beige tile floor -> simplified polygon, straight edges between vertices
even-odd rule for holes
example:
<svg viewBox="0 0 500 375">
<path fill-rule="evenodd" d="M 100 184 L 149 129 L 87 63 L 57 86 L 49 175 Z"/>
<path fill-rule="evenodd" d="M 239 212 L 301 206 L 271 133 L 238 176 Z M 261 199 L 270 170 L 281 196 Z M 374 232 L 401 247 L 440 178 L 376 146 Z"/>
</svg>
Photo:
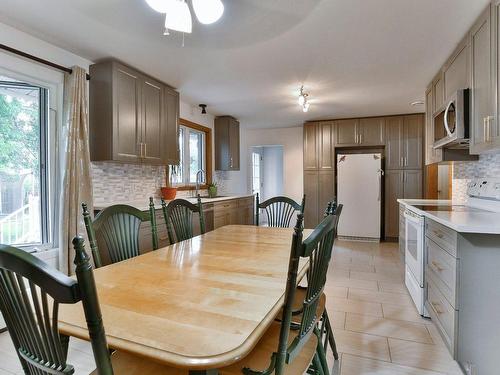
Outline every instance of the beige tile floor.
<svg viewBox="0 0 500 375">
<path fill-rule="evenodd" d="M 327 306 L 332 323 L 340 355 L 340 361 L 334 364 L 332 354 L 328 356 L 336 374 L 347 375 L 424 375 L 461 374 L 457 364 L 452 359 L 431 321 L 422 318 L 418 315 L 404 286 L 403 266 L 400 261 L 397 244 L 389 243 L 372 243 L 337 241 L 325 291 L 327 296 Z M 71 339 L 68 363 L 75 365 L 77 375 L 90 373 L 94 368 L 91 348 L 86 342 Z M 22 373 L 8 334 L 4 333 L 0 335 L 0 375 Z"/>
</svg>

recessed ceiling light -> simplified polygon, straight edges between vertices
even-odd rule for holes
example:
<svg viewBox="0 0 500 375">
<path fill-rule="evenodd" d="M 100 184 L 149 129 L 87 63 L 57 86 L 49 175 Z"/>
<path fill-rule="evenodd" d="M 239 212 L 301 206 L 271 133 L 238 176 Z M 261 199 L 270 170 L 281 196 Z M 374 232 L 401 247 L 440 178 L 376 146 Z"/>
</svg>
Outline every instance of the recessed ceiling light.
<svg viewBox="0 0 500 375">
<path fill-rule="evenodd" d="M 411 102 L 410 105 L 413 106 L 418 106 L 423 105 L 426 103 L 422 100 L 418 100 Z"/>
</svg>

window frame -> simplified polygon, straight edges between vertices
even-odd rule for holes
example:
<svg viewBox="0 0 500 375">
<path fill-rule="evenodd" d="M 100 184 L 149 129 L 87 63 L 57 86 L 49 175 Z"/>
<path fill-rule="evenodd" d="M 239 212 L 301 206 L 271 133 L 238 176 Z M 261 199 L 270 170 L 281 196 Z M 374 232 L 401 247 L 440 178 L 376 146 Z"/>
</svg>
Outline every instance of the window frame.
<svg viewBox="0 0 500 375">
<path fill-rule="evenodd" d="M 1 62 L 0 67 L 0 74 L 32 86 L 36 86 L 46 90 L 46 105 L 47 127 L 45 128 L 46 146 L 45 174 L 46 204 L 47 238 L 45 243 L 20 245 L 18 247 L 28 252 L 36 252 L 41 254 L 48 251 L 55 250 L 62 251 L 59 247 L 59 210 L 60 206 L 59 197 L 62 190 L 64 159 L 65 152 L 64 145 L 67 134 L 67 130 L 63 123 L 63 108 L 64 74 L 60 72 L 5 53 L 0 53 Z"/>
<path fill-rule="evenodd" d="M 40 215 L 40 242 L 33 243 L 11 244 L 21 249 L 32 250 L 36 250 L 49 249 L 54 247 L 54 243 L 53 228 L 51 227 L 50 206 L 52 199 L 49 186 L 50 180 L 49 169 L 51 146 L 49 134 L 51 125 L 49 115 L 50 110 L 49 105 L 49 89 L 38 84 L 18 81 L 18 82 L 0 81 L 2 86 L 9 86 L 13 88 L 32 88 L 38 90 L 39 100 L 39 120 L 41 124 L 40 129 L 40 147 L 39 151 L 40 159 Z"/>
<path fill-rule="evenodd" d="M 207 189 L 209 184 L 212 182 L 212 129 L 210 128 L 185 119 L 181 118 L 179 120 L 179 130 L 181 126 L 204 133 L 205 144 L 204 151 L 205 163 L 206 181 L 204 184 L 200 185 L 200 189 Z M 195 190 L 196 188 L 195 184 L 194 184 L 182 182 L 181 184 L 173 185 L 179 190 Z M 184 153 L 188 153 L 188 150 L 184 149 Z"/>
</svg>

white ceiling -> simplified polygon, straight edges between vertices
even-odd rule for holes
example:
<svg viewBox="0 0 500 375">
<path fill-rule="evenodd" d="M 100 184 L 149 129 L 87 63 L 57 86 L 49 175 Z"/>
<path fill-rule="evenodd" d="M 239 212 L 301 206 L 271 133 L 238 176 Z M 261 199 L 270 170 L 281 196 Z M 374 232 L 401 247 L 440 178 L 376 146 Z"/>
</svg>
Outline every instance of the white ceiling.
<svg viewBox="0 0 500 375">
<path fill-rule="evenodd" d="M 410 107 L 409 103 L 424 97 L 424 88 L 489 1 L 487 0 L 224 0 L 226 10 L 222 20 L 217 24 L 209 26 L 194 24 L 193 34 L 186 36 L 184 49 L 179 35 L 162 36 L 163 17 L 149 8 L 143 0 L 0 0 L 0 21 L 27 32 L 93 61 L 109 57 L 115 57 L 152 75 L 179 89 L 184 100 L 193 103 L 207 103 L 209 111 L 215 115 L 232 114 L 246 127 L 280 127 L 300 125 L 304 120 L 422 112 L 423 108 Z M 302 83 L 311 97 L 310 113 L 303 114 L 296 102 L 298 89 Z"/>
</svg>

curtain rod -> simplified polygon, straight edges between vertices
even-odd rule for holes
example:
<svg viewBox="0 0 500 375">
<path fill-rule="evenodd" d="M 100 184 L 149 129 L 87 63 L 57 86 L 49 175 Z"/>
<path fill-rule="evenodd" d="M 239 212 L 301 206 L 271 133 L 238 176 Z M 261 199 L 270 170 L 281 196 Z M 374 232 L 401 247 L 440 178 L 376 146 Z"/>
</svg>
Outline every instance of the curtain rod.
<svg viewBox="0 0 500 375">
<path fill-rule="evenodd" d="M 24 52 L 5 45 L 4 44 L 0 44 L 0 49 L 2 49 L 9 52 L 23 57 L 37 62 L 51 67 L 61 71 L 68 72 L 66 73 L 72 74 L 72 69 L 63 66 L 49 61 L 30 54 Z M 91 79 L 90 78 L 89 74 L 86 74 L 87 81 Z"/>
</svg>

